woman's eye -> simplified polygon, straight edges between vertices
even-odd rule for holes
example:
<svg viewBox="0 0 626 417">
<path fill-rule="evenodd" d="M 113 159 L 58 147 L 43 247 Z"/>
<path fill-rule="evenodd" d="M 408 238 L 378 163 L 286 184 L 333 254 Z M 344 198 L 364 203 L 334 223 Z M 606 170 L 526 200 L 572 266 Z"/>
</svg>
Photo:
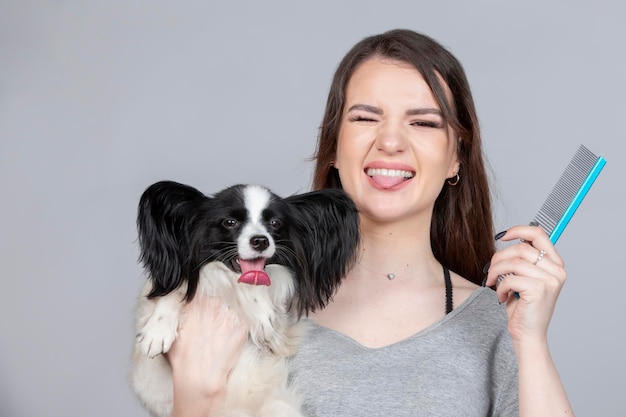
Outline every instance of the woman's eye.
<svg viewBox="0 0 626 417">
<path fill-rule="evenodd" d="M 375 119 L 364 116 L 362 116 L 356 115 L 358 116 L 353 116 L 348 119 L 352 122 L 373 122 L 377 121 Z"/>
<path fill-rule="evenodd" d="M 222 226 L 227 229 L 231 229 L 236 228 L 239 224 L 240 223 L 236 220 L 231 218 L 229 218 L 222 221 Z"/>
<path fill-rule="evenodd" d="M 438 122 L 432 121 L 421 120 L 419 121 L 415 121 L 410 124 L 417 127 L 437 128 L 443 127 L 442 126 L 442 124 Z"/>
</svg>

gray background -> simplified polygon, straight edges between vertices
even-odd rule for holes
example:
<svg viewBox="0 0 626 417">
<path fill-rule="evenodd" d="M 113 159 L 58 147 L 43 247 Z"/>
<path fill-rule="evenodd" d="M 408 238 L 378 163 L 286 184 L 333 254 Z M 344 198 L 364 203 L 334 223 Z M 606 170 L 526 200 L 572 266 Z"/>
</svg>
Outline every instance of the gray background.
<svg viewBox="0 0 626 417">
<path fill-rule="evenodd" d="M 551 348 L 578 416 L 626 416 L 624 401 L 624 333 L 623 218 L 626 69 L 624 7 L 617 1 L 432 2 L 406 1 L 211 2 L 207 1 L 72 1 L 0 0 L 0 416 L 143 416 L 128 385 L 129 353 L 133 338 L 132 320 L 135 298 L 144 279 L 137 263 L 135 214 L 138 198 L 147 185 L 161 179 L 179 180 L 211 193 L 234 183 L 259 182 L 284 195 L 308 190 L 311 173 L 310 161 L 332 72 L 346 50 L 364 36 L 400 26 L 426 32 L 450 48 L 464 64 L 474 92 L 494 179 L 498 230 L 531 220 L 581 142 L 610 162 L 557 245 L 567 264 L 569 276 L 550 329 Z"/>
</svg>

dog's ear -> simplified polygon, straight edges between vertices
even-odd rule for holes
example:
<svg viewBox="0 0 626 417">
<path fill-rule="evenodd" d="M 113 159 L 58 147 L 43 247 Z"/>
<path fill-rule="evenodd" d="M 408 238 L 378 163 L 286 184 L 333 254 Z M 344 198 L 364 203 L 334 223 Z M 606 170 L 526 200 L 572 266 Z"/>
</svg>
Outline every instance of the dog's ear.
<svg viewBox="0 0 626 417">
<path fill-rule="evenodd" d="M 290 236 L 299 262 L 295 267 L 298 280 L 298 313 L 303 314 L 324 307 L 335 292 L 341 280 L 353 266 L 356 259 L 360 239 L 359 230 L 359 218 L 357 208 L 349 196 L 342 189 L 325 189 L 292 196 L 285 199 L 291 210 L 290 220 L 291 224 Z"/>
<path fill-rule="evenodd" d="M 149 298 L 165 295 L 177 288 L 186 280 L 188 284 L 187 299 L 191 299 L 196 290 L 199 274 L 197 265 L 193 265 L 192 246 L 191 234 L 203 205 L 211 200 L 195 188 L 170 181 L 162 181 L 154 184 L 147 188 L 141 196 L 138 208 L 137 223 L 140 248 L 140 261 L 149 274 L 153 284 L 153 290 L 148 294 Z"/>
</svg>

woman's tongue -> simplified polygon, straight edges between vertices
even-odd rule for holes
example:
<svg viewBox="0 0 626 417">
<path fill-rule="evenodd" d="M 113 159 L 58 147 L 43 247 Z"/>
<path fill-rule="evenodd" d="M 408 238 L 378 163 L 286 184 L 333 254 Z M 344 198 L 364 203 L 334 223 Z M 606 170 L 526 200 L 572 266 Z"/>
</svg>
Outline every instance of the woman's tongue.
<svg viewBox="0 0 626 417">
<path fill-rule="evenodd" d="M 374 182 L 381 188 L 388 189 L 393 187 L 403 182 L 404 178 L 401 176 L 378 175 L 377 175 L 370 176 Z"/>
</svg>

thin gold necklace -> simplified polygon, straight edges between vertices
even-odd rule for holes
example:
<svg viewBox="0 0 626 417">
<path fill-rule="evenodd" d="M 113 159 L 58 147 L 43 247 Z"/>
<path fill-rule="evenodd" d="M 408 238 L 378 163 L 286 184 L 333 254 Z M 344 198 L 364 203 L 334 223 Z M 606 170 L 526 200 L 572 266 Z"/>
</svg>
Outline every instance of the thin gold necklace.
<svg viewBox="0 0 626 417">
<path fill-rule="evenodd" d="M 445 315 L 449 314 L 454 309 L 453 302 L 453 289 L 449 269 L 443 265 L 443 271 L 445 286 Z M 369 268 L 362 264 L 359 264 L 359 266 L 377 275 L 384 275 L 384 274 L 373 270 Z M 396 273 L 387 273 L 386 276 L 389 281 L 393 281 L 396 277 Z"/>
<path fill-rule="evenodd" d="M 389 280 L 391 281 L 398 277 L 406 276 L 417 269 L 417 268 L 408 269 L 400 274 L 397 274 L 393 272 L 383 273 L 372 269 L 360 263 L 358 265 L 362 268 L 378 276 L 384 276 Z"/>
</svg>

